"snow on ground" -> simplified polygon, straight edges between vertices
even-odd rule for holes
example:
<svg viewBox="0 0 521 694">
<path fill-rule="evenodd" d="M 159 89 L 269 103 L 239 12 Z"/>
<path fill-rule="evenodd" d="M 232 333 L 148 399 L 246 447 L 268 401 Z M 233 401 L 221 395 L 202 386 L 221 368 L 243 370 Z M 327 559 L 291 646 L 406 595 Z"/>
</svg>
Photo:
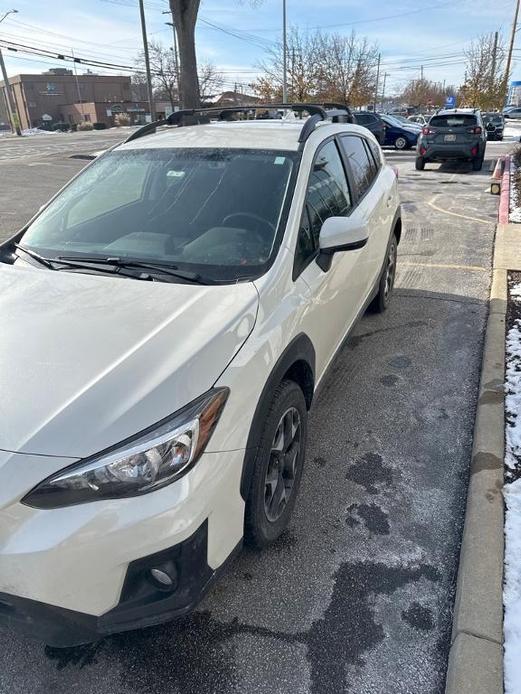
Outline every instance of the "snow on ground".
<svg viewBox="0 0 521 694">
<path fill-rule="evenodd" d="M 521 169 L 515 166 L 513 159 L 511 159 L 510 182 L 509 220 L 512 223 L 521 223 Z"/>
<path fill-rule="evenodd" d="M 515 139 L 519 141 L 521 134 L 521 121 L 509 121 L 508 119 L 505 123 L 504 132 L 503 134 L 505 139 L 509 140 L 511 139 Z"/>
<path fill-rule="evenodd" d="M 505 694 L 520 694 L 521 690 L 521 480 L 519 476 L 521 470 L 521 318 L 516 318 L 506 337 L 506 394 L 505 398 L 506 420 L 506 451 L 505 455 L 506 473 L 506 483 L 504 489 L 504 496 L 506 508 L 505 523 L 504 630 L 505 646 L 504 662 L 505 682 Z M 521 282 L 510 287 L 510 299 L 521 308 Z"/>
</svg>

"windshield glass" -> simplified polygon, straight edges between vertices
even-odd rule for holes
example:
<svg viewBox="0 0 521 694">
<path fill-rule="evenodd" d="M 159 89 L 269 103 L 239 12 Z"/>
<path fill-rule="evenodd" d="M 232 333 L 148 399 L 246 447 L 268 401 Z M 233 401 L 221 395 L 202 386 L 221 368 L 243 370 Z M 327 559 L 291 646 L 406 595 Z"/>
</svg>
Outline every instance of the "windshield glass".
<svg viewBox="0 0 521 694">
<path fill-rule="evenodd" d="M 449 115 L 434 116 L 430 119 L 429 124 L 430 126 L 443 128 L 450 127 L 467 127 L 475 126 L 477 123 L 477 119 L 475 115 L 465 114 L 453 114 Z"/>
<path fill-rule="evenodd" d="M 396 127 L 402 128 L 405 124 L 401 122 L 393 116 L 391 115 L 386 115 L 381 118 L 387 123 Z M 407 123 L 408 126 L 411 126 L 411 123 Z"/>
<path fill-rule="evenodd" d="M 276 249 L 291 177 L 296 161 L 296 153 L 260 150 L 179 148 L 175 149 L 139 149 L 107 153 L 70 184 L 28 228 L 20 243 L 46 257 L 85 255 L 91 256 L 127 258 L 172 264 L 179 268 L 201 273 L 214 279 L 229 280 L 260 275 Z"/>
</svg>

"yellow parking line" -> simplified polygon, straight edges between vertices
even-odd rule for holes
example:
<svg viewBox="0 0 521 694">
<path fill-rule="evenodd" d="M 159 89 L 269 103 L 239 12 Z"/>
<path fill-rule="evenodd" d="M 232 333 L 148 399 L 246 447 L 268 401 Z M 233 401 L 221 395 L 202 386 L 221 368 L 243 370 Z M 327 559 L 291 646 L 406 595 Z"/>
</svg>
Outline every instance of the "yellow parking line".
<svg viewBox="0 0 521 694">
<path fill-rule="evenodd" d="M 444 269 L 464 270 L 486 272 L 490 271 L 490 268 L 485 268 L 485 267 L 469 265 L 451 264 L 422 263 L 412 263 L 399 261 L 398 267 L 428 267 Z"/>
<path fill-rule="evenodd" d="M 438 206 L 434 204 L 434 200 L 439 196 L 435 195 L 427 204 L 427 205 L 436 210 L 442 213 L 464 219 L 484 224 L 491 224 L 492 222 L 488 220 L 485 220 L 478 218 L 461 214 L 447 210 Z"/>
</svg>

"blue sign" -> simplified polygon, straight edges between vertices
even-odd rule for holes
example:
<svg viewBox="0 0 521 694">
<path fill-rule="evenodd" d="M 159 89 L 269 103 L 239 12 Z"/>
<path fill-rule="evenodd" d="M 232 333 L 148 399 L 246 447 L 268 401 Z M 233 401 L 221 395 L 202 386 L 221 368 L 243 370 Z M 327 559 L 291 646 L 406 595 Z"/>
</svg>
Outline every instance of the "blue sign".
<svg viewBox="0 0 521 694">
<path fill-rule="evenodd" d="M 445 106 L 447 108 L 455 108 L 456 104 L 456 97 L 454 96 L 448 96 L 446 97 Z"/>
</svg>

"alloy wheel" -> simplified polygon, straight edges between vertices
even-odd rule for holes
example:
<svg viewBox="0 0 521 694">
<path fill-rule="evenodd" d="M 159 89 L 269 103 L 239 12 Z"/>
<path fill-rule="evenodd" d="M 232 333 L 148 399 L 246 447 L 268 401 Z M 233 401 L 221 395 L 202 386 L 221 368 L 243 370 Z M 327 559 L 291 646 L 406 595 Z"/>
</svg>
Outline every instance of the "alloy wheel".
<svg viewBox="0 0 521 694">
<path fill-rule="evenodd" d="M 267 519 L 271 522 L 276 522 L 282 515 L 291 496 L 294 485 L 301 446 L 301 425 L 300 414 L 296 408 L 292 407 L 285 411 L 279 421 L 273 440 L 266 474 L 265 483 L 264 508 Z"/>
<path fill-rule="evenodd" d="M 405 148 L 407 146 L 407 142 L 404 137 L 398 137 L 395 142 L 395 147 L 400 150 Z"/>
<path fill-rule="evenodd" d="M 386 303 L 393 289 L 396 271 L 396 246 L 394 242 L 390 246 L 388 254 L 385 274 L 384 297 Z"/>
</svg>

